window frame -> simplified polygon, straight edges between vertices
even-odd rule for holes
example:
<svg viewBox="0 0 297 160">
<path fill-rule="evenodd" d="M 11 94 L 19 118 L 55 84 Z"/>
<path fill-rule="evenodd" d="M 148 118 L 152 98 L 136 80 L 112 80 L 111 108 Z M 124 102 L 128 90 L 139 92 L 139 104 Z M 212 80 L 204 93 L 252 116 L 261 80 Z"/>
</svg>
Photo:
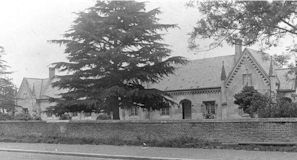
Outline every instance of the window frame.
<svg viewBox="0 0 297 160">
<path fill-rule="evenodd" d="M 169 116 L 170 114 L 170 108 L 168 107 L 164 108 L 161 108 L 160 111 L 160 115 L 163 116 Z"/>
<path fill-rule="evenodd" d="M 243 76 L 242 80 L 243 86 L 253 86 L 252 79 L 252 74 L 250 73 L 245 73 L 241 75 Z"/>
<path fill-rule="evenodd" d="M 216 101 L 203 101 L 204 112 L 203 115 L 204 113 L 204 118 L 207 119 L 215 119 L 217 112 L 217 106 Z"/>
<path fill-rule="evenodd" d="M 133 106 L 129 108 L 129 116 L 138 116 L 138 107 Z"/>
<path fill-rule="evenodd" d="M 53 115 L 53 113 L 51 112 L 46 112 L 46 116 L 48 117 L 52 117 Z"/>
</svg>

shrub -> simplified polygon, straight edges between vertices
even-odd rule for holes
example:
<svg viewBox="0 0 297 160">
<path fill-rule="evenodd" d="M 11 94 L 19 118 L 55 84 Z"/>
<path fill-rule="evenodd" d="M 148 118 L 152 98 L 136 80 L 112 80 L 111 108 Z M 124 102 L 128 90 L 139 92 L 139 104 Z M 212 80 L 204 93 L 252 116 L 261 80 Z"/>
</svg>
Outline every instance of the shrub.
<svg viewBox="0 0 297 160">
<path fill-rule="evenodd" d="M 108 115 L 106 114 L 102 114 L 102 113 L 98 115 L 97 120 L 108 120 L 112 118 Z"/>
<path fill-rule="evenodd" d="M 238 105 L 239 105 L 239 109 L 242 109 L 244 113 L 246 113 L 250 115 L 250 117 L 254 117 L 256 115 L 254 114 L 259 114 L 259 111 L 265 107 L 269 105 L 270 99 L 264 95 L 263 95 L 256 90 L 255 90 L 253 86 L 245 86 L 241 92 L 234 95 L 235 100 L 234 103 Z"/>
<path fill-rule="evenodd" d="M 63 113 L 65 114 L 60 115 L 59 119 L 62 120 L 71 120 L 71 116 L 69 114 Z"/>
<path fill-rule="evenodd" d="M 36 110 L 33 110 L 32 115 L 32 119 L 35 120 L 41 120 L 41 118 L 39 114 Z"/>
<path fill-rule="evenodd" d="M 16 120 L 23 120 L 27 121 L 28 120 L 32 120 L 32 118 L 29 114 L 25 113 L 21 113 L 14 116 L 15 121 Z"/>
<path fill-rule="evenodd" d="M 12 118 L 13 117 L 9 115 L 4 113 L 0 113 L 0 119 L 1 121 L 6 120 L 11 120 Z"/>
<path fill-rule="evenodd" d="M 292 103 L 288 100 L 285 98 L 282 98 L 278 99 L 276 104 L 272 104 L 262 108 L 262 109 L 259 110 L 259 117 L 264 118 L 280 118 L 293 117 L 297 117 L 297 103 Z"/>
</svg>

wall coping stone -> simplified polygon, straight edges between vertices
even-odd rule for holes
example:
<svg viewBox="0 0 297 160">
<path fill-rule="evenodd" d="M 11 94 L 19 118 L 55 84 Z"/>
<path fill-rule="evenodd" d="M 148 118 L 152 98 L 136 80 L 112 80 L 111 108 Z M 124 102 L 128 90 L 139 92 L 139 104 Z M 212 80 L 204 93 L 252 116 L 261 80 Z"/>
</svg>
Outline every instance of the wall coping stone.
<svg viewBox="0 0 297 160">
<path fill-rule="evenodd" d="M 24 121 L 16 121 L 12 120 L 6 121 L 0 121 L 0 123 L 99 123 L 97 124 L 110 123 L 129 124 L 129 123 L 134 124 L 140 123 L 141 124 L 147 124 L 145 123 L 152 124 L 157 124 L 176 123 L 287 123 L 285 122 L 291 123 L 289 122 L 297 123 L 297 118 L 251 118 L 247 119 L 233 119 L 219 120 L 215 119 L 201 120 L 203 119 L 195 120 L 74 120 L 46 121 L 40 121 L 36 120 Z"/>
<path fill-rule="evenodd" d="M 27 121 L 17 120 L 0 120 L 0 123 L 22 123 L 26 122 L 27 124 L 27 122 L 32 123 L 46 123 L 46 121 L 38 120 L 31 120 Z"/>
<path fill-rule="evenodd" d="M 251 118 L 247 119 L 236 119 L 216 120 L 173 120 L 95 120 L 73 120 L 68 122 L 71 123 L 122 123 L 147 123 L 152 124 L 157 123 L 155 124 L 162 123 L 160 124 L 169 123 L 251 123 L 255 122 L 257 123 L 261 122 L 266 123 L 275 123 L 280 122 L 278 123 L 292 122 L 296 122 L 297 124 L 297 118 Z"/>
</svg>

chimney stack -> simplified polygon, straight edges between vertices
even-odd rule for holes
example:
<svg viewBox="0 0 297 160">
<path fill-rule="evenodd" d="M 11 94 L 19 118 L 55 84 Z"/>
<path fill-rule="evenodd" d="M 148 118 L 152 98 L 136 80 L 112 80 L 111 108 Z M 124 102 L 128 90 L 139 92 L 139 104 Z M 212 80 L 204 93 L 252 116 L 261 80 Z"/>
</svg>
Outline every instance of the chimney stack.
<svg viewBox="0 0 297 160">
<path fill-rule="evenodd" d="M 234 66 L 236 64 L 242 53 L 242 40 L 239 39 L 235 41 L 235 51 L 234 62 Z"/>
<path fill-rule="evenodd" d="M 55 76 L 55 68 L 51 67 L 49 69 L 49 79 L 53 79 Z"/>
</svg>

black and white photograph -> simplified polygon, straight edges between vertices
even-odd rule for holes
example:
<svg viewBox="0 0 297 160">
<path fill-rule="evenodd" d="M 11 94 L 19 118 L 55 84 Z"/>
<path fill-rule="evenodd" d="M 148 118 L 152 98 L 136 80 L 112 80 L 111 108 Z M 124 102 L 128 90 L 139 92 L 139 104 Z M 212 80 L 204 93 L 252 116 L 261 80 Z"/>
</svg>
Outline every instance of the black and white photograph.
<svg viewBox="0 0 297 160">
<path fill-rule="evenodd" d="M 0 4 L 0 160 L 195 160 L 297 160 L 297 1 L 277 0 L 248 1 L 242 0 L 2 0 Z"/>
</svg>

